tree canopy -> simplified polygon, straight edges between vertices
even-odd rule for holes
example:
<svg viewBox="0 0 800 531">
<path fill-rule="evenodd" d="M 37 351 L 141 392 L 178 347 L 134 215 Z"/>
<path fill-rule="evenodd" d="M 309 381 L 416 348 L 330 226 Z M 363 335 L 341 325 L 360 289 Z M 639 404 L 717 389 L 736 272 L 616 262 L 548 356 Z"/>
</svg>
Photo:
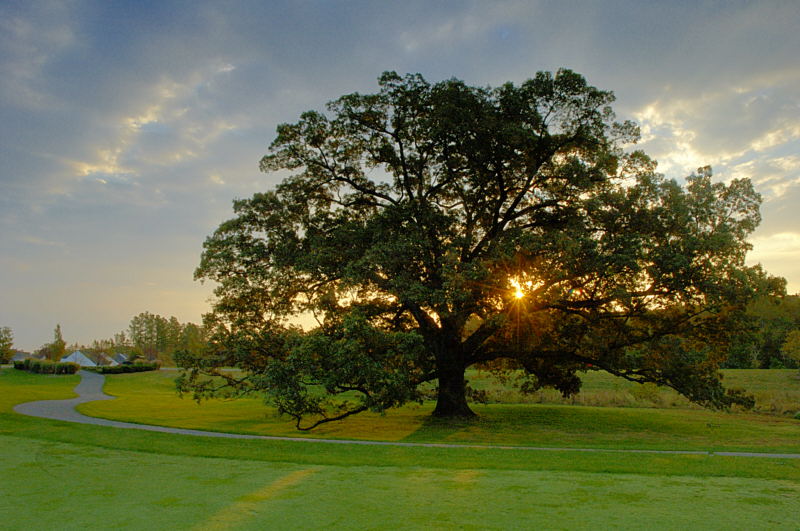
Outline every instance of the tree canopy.
<svg viewBox="0 0 800 531">
<path fill-rule="evenodd" d="M 544 71 L 518 85 L 508 83 L 496 88 L 471 87 L 456 78 L 431 84 L 420 75 L 382 74 L 376 94 L 348 94 L 328 103 L 328 113 L 305 111 L 296 123 L 278 125 L 277 136 L 260 165 L 262 170 L 292 172 L 272 190 L 234 202 L 235 217 L 221 224 L 206 241 L 196 278 L 216 281 L 214 311 L 205 318 L 212 344 L 202 356 L 184 356 L 179 388 L 200 398 L 218 393 L 263 393 L 303 429 L 368 409 L 379 411 L 421 398 L 420 384 L 436 382 L 436 416 L 470 416 L 465 369 L 476 364 L 499 371 L 522 371 L 524 391 L 550 386 L 567 395 L 579 392 L 581 370 L 604 370 L 630 380 L 670 386 L 699 404 L 716 407 L 750 403 L 750 398 L 722 387 L 718 371 L 732 324 L 764 272 L 744 265 L 748 236 L 760 222 L 760 198 L 747 179 L 716 183 L 708 166 L 687 177 L 685 187 L 656 173 L 656 163 L 632 147 L 640 136 L 634 122 L 615 122 L 612 93 L 590 86 L 581 75 L 566 69 L 553 74 Z M 315 326 L 298 327 L 296 318 L 313 315 Z M 217 370 L 225 365 L 244 369 L 240 377 Z"/>
</svg>

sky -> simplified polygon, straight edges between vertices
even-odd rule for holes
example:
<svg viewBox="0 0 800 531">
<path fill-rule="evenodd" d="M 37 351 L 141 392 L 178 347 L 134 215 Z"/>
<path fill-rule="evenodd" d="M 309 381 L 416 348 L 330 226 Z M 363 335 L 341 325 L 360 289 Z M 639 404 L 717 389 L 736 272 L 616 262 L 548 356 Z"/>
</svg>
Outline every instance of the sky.
<svg viewBox="0 0 800 531">
<path fill-rule="evenodd" d="M 126 329 L 131 318 L 144 311 L 200 323 L 213 287 L 193 280 L 205 237 L 232 215 L 231 202 L 271 188 L 284 176 L 259 173 L 258 166 L 280 123 L 296 121 L 305 109 L 323 110 L 326 102 L 351 92 L 374 92 L 381 72 L 418 73 L 433 82 L 456 77 L 479 87 L 522 82 L 541 70 L 574 69 L 596 87 L 615 92 L 617 118 L 637 121 L 643 133 L 639 147 L 659 162 L 659 172 L 680 180 L 702 165 L 711 165 L 720 182 L 747 176 L 763 196 L 762 223 L 752 237 L 748 262 L 787 279 L 790 294 L 800 289 L 800 2 L 742 1 L 400 1 L 104 1 L 1 0 L 0 5 L 0 325 L 13 329 L 16 348 L 33 350 L 52 340 L 55 326 L 60 323 L 66 342 L 89 343 Z"/>
</svg>

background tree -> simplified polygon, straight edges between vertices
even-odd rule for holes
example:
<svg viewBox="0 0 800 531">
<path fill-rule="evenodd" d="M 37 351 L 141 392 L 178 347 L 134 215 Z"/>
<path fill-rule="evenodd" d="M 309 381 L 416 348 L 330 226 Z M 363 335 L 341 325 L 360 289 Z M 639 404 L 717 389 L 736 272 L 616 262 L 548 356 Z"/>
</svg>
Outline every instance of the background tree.
<svg viewBox="0 0 800 531">
<path fill-rule="evenodd" d="M 179 339 L 175 352 L 186 352 L 196 354 L 201 353 L 205 348 L 207 342 L 206 335 L 204 328 L 193 323 L 187 323 L 182 326 Z"/>
<path fill-rule="evenodd" d="M 791 333 L 800 329 L 800 296 L 768 296 L 758 297 L 747 307 L 747 315 L 752 320 L 755 331 L 753 338 L 754 347 L 757 353 L 757 368 L 770 368 L 797 367 L 797 361 L 792 357 L 786 355 L 783 346 Z"/>
<path fill-rule="evenodd" d="M 61 328 L 59 323 L 54 330 L 54 339 L 50 346 L 49 352 L 50 354 L 50 358 L 54 361 L 58 361 L 63 358 L 66 353 L 66 343 L 63 338 Z"/>
<path fill-rule="evenodd" d="M 114 335 L 112 342 L 113 342 L 114 348 L 121 348 L 130 347 L 131 345 L 127 335 L 124 330 Z"/>
<path fill-rule="evenodd" d="M 744 327 L 732 338 L 730 354 L 724 365 L 730 368 L 793 368 L 798 366 L 798 360 L 788 355 L 784 345 L 792 333 L 800 330 L 800 297 L 796 295 L 785 295 L 785 283 L 776 285 L 774 289 L 760 294 L 748 304 L 742 323 Z"/>
<path fill-rule="evenodd" d="M 783 356 L 787 359 L 791 359 L 795 362 L 796 366 L 800 366 L 800 330 L 792 330 L 787 336 L 781 348 Z"/>
<path fill-rule="evenodd" d="M 143 312 L 132 318 L 129 325 L 129 336 L 132 343 L 136 348 L 140 350 L 145 357 L 149 359 L 156 359 L 158 350 L 158 321 L 160 316 L 157 316 L 148 312 Z"/>
<path fill-rule="evenodd" d="M 44 345 L 35 352 L 35 355 L 54 361 L 59 361 L 66 353 L 66 342 L 64 341 L 61 329 L 60 324 L 57 324 L 53 334 L 54 338 L 52 342 Z"/>
<path fill-rule="evenodd" d="M 281 125 L 261 170 L 295 172 L 273 190 L 234 203 L 235 216 L 208 238 L 196 277 L 216 281 L 214 312 L 205 319 L 213 344 L 203 355 L 180 359 L 188 369 L 178 386 L 200 398 L 221 390 L 241 392 L 262 391 L 302 429 L 369 409 L 378 411 L 420 398 L 419 384 L 435 380 L 438 385 L 435 416 L 470 416 L 464 370 L 478 363 L 500 370 L 524 369 L 526 391 L 549 385 L 568 395 L 580 390 L 579 370 L 604 370 L 627 379 L 670 386 L 700 404 L 722 407 L 751 400 L 721 387 L 717 371 L 732 324 L 762 273 L 745 267 L 746 237 L 758 225 L 760 198 L 746 179 L 713 184 L 710 168 L 701 168 L 682 186 L 655 173 L 655 163 L 642 153 L 622 151 L 639 137 L 636 124 L 614 122 L 611 93 L 593 88 L 578 74 L 563 69 L 554 75 L 544 72 L 518 86 L 508 83 L 496 89 L 472 87 L 453 79 L 431 85 L 419 75 L 383 74 L 377 94 L 348 94 L 328 104 L 331 117 L 310 110 L 297 123 Z M 288 324 L 303 313 L 314 316 L 317 326 L 305 332 Z M 216 369 L 230 364 L 246 372 L 237 378 Z"/>
<path fill-rule="evenodd" d="M 9 327 L 0 327 L 0 363 L 8 363 L 14 355 L 13 342 L 13 330 Z"/>
<path fill-rule="evenodd" d="M 128 331 L 128 339 L 124 338 L 124 332 L 122 338 L 131 343 L 136 350 L 148 359 L 153 360 L 158 359 L 167 364 L 171 364 L 177 351 L 184 350 L 195 353 L 203 348 L 205 341 L 205 332 L 201 327 L 192 323 L 183 324 L 174 316 L 168 318 L 148 312 L 143 312 L 131 319 Z"/>
</svg>

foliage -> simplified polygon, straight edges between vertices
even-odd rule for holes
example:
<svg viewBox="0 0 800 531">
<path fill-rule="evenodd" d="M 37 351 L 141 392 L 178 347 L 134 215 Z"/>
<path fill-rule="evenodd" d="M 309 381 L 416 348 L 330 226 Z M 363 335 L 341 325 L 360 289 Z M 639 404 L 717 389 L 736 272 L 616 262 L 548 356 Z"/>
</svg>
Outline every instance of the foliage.
<svg viewBox="0 0 800 531">
<path fill-rule="evenodd" d="M 160 369 L 160 363 L 156 361 L 157 362 L 138 362 L 115 365 L 87 367 L 86 370 L 102 374 L 117 374 L 154 371 Z"/>
<path fill-rule="evenodd" d="M 174 316 L 168 318 L 145 311 L 135 316 L 131 320 L 128 329 L 120 332 L 108 339 L 95 340 L 89 345 L 75 345 L 74 349 L 79 349 L 93 358 L 103 355 L 110 357 L 117 353 L 124 354 L 130 361 L 139 358 L 166 365 L 174 365 L 174 355 L 180 351 L 196 354 L 205 349 L 206 333 L 204 328 L 193 323 L 182 323 Z"/>
<path fill-rule="evenodd" d="M 185 351 L 192 353 L 196 353 L 203 349 L 206 340 L 204 328 L 192 323 L 181 324 L 175 316 L 167 318 L 144 311 L 130 320 L 127 339 L 137 352 L 150 360 L 159 359 L 170 364 L 176 352 Z M 120 336 L 125 339 L 124 331 Z"/>
<path fill-rule="evenodd" d="M 236 217 L 223 223 L 207 241 L 196 277 L 217 282 L 214 312 L 205 319 L 214 344 L 203 354 L 180 358 L 187 370 L 178 387 L 202 399 L 220 390 L 242 394 L 260 390 L 304 429 L 366 410 L 381 411 L 419 397 L 418 385 L 434 380 L 438 382 L 436 416 L 471 416 L 463 371 L 477 363 L 494 370 L 523 369 L 528 377 L 521 387 L 529 391 L 550 386 L 569 396 L 580 390 L 579 370 L 603 370 L 634 381 L 667 385 L 704 406 L 752 405 L 752 399 L 722 387 L 717 373 L 731 329 L 764 273 L 744 265 L 748 237 L 760 221 L 760 198 L 747 179 L 715 184 L 707 167 L 690 176 L 685 187 L 656 173 L 655 163 L 640 151 L 623 151 L 639 137 L 636 124 L 614 122 L 611 93 L 593 88 L 578 74 L 562 69 L 556 74 L 542 73 L 518 86 L 508 83 L 496 89 L 471 87 L 456 79 L 430 84 L 419 75 L 383 74 L 378 94 L 348 94 L 328 104 L 331 117 L 310 110 L 297 123 L 279 125 L 278 136 L 261 162 L 262 171 L 295 171 L 273 190 L 233 203 Z M 314 315 L 318 327 L 304 332 L 286 323 L 304 313 Z M 224 366 L 240 367 L 244 375 L 231 376 L 216 370 Z"/>
<path fill-rule="evenodd" d="M 50 349 L 51 359 L 54 361 L 59 361 L 66 353 L 66 344 L 63 338 L 61 330 L 60 324 L 57 324 L 54 333 L 54 340 L 50 345 Z"/>
<path fill-rule="evenodd" d="M 21 370 L 39 374 L 54 374 L 58 375 L 65 374 L 74 374 L 79 371 L 81 367 L 78 364 L 70 362 L 55 362 L 48 360 L 42 360 L 31 358 L 27 358 L 23 360 L 14 362 L 14 369 Z"/>
<path fill-rule="evenodd" d="M 63 337 L 60 324 L 57 324 L 53 334 L 54 338 L 52 342 L 44 345 L 37 350 L 35 354 L 40 357 L 56 362 L 60 361 L 66 353 L 66 343 Z"/>
<path fill-rule="evenodd" d="M 774 287 L 765 293 L 761 293 L 748 304 L 746 313 L 743 317 L 744 328 L 733 337 L 730 354 L 724 366 L 734 368 L 794 368 L 800 366 L 800 357 L 794 354 L 798 348 L 791 338 L 796 337 L 800 329 L 800 295 L 785 295 L 785 285 Z"/>
<path fill-rule="evenodd" d="M 784 342 L 781 348 L 782 355 L 787 359 L 793 360 L 796 364 L 800 365 L 800 329 L 794 330 L 788 333 Z"/>
<path fill-rule="evenodd" d="M 11 327 L 0 327 L 0 363 L 8 363 L 14 354 L 13 343 L 13 333 Z"/>
</svg>

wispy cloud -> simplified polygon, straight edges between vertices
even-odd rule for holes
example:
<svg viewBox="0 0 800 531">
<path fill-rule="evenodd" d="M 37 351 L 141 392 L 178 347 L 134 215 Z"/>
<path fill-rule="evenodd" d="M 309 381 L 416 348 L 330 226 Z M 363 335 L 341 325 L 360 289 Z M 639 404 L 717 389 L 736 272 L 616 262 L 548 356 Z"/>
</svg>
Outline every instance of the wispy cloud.
<svg viewBox="0 0 800 531">
<path fill-rule="evenodd" d="M 589 83 L 617 92 L 619 117 L 642 121 L 643 146 L 669 175 L 680 178 L 701 165 L 712 164 L 719 178 L 751 177 L 765 198 L 763 231 L 754 242 L 754 256 L 774 272 L 800 280 L 800 251 L 794 238 L 800 218 L 795 204 L 800 200 L 800 69 L 798 65 L 800 3 L 679 4 L 614 2 L 591 3 L 507 1 L 493 2 L 294 2 L 290 1 L 221 3 L 199 0 L 186 10 L 167 2 L 137 5 L 109 2 L 24 2 L 0 4 L 0 224 L 0 256 L 14 256 L 15 264 L 0 260 L 0 291 L 25 318 L 0 311 L 0 325 L 13 325 L 23 345 L 38 347 L 76 300 L 85 308 L 68 326 L 81 341 L 104 336 L 123 328 L 130 316 L 144 310 L 176 314 L 183 320 L 198 320 L 205 307 L 206 291 L 190 280 L 205 237 L 230 214 L 230 201 L 270 187 L 284 175 L 260 175 L 257 165 L 281 122 L 294 121 L 304 109 L 324 109 L 325 102 L 349 91 L 373 92 L 380 71 L 420 72 L 433 81 L 455 76 L 477 85 L 525 80 L 538 70 L 570 67 L 586 75 Z M 45 311 L 25 301 L 48 293 L 54 304 Z"/>
<path fill-rule="evenodd" d="M 40 246 L 51 247 L 64 248 L 66 245 L 66 243 L 61 241 L 55 241 L 42 238 L 34 236 L 26 235 L 28 236 L 19 236 L 17 239 L 18 241 L 26 244 L 30 244 Z"/>
<path fill-rule="evenodd" d="M 4 8 L 0 6 L 0 74 L 0 89 L 4 95 L 4 99 L 22 107 L 32 109 L 54 109 L 63 103 L 46 81 L 45 71 L 50 61 L 60 53 L 76 44 L 76 37 L 71 24 L 70 10 L 60 3 L 52 2 L 39 2 L 27 4 L 25 13 L 16 13 L 11 10 L 9 5 Z"/>
<path fill-rule="evenodd" d="M 781 232 L 772 235 L 754 238 L 752 242 L 754 246 L 754 250 L 751 257 L 755 260 L 762 260 L 766 258 L 783 258 L 789 256 L 795 256 L 800 254 L 800 233 L 796 232 Z"/>
</svg>

